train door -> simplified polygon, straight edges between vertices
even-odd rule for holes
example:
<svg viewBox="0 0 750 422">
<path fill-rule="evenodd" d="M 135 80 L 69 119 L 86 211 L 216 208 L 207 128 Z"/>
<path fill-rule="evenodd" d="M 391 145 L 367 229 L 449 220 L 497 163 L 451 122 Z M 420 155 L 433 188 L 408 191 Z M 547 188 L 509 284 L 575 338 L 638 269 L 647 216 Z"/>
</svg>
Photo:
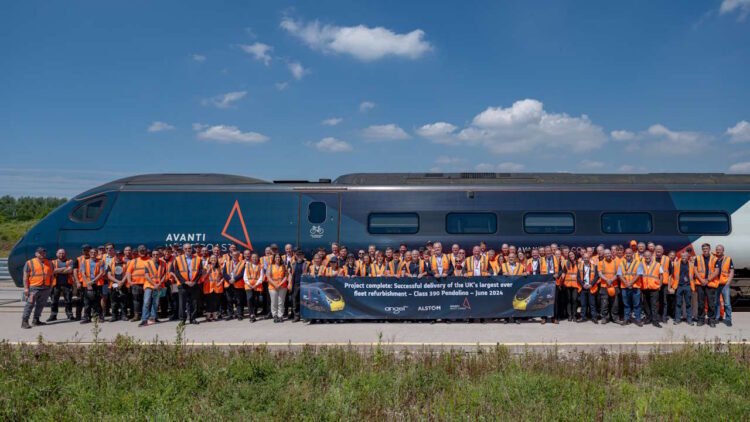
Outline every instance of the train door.
<svg viewBox="0 0 750 422">
<path fill-rule="evenodd" d="M 328 251 L 332 242 L 338 242 L 339 236 L 339 217 L 340 197 L 340 193 L 320 192 L 313 193 L 300 193 L 299 227 L 298 244 L 307 254 L 318 247 L 325 247 Z"/>
</svg>

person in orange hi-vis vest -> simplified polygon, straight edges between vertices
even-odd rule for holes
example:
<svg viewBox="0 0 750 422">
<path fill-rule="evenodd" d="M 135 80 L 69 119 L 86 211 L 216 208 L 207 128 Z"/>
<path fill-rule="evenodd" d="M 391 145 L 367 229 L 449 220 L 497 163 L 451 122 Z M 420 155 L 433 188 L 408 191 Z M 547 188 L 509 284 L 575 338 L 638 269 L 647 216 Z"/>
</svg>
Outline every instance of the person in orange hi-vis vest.
<svg viewBox="0 0 750 422">
<path fill-rule="evenodd" d="M 619 316 L 619 299 L 620 295 L 619 280 L 617 276 L 617 262 L 614 258 L 611 249 L 604 249 L 603 256 L 599 259 L 598 270 L 600 283 L 599 290 L 600 312 L 600 318 L 603 324 L 607 324 L 611 321 L 618 324 L 620 323 Z"/>
<path fill-rule="evenodd" d="M 664 249 L 662 245 L 655 245 L 654 250 L 654 260 L 659 263 L 662 268 L 662 283 L 660 288 L 659 297 L 660 323 L 666 323 L 670 314 L 673 316 L 674 300 L 673 296 L 669 294 L 669 290 L 671 263 L 669 257 L 664 253 Z"/>
<path fill-rule="evenodd" d="M 23 271 L 23 279 L 25 303 L 22 318 L 21 328 L 30 329 L 29 320 L 33 309 L 34 316 L 33 321 L 33 325 L 46 325 L 40 319 L 43 308 L 46 303 L 51 291 L 53 276 L 53 269 L 46 257 L 46 249 L 42 247 L 36 248 L 35 257 L 26 262 Z"/>
<path fill-rule="evenodd" d="M 268 281 L 271 311 L 275 323 L 279 323 L 283 321 L 284 306 L 284 302 L 287 291 L 289 274 L 280 255 L 275 254 L 269 267 L 266 276 Z"/>
<path fill-rule="evenodd" d="M 624 309 L 624 323 L 628 324 L 634 321 L 640 328 L 643 324 L 641 317 L 641 294 L 643 270 L 642 264 L 639 260 L 635 259 L 633 250 L 629 248 L 625 250 L 625 257 L 620 263 L 617 272 L 620 285 Z"/>
<path fill-rule="evenodd" d="M 598 270 L 596 265 L 591 260 L 591 253 L 587 251 L 582 254 L 581 261 L 577 268 L 577 280 L 580 287 L 581 309 L 580 317 L 578 322 L 584 322 L 588 320 L 589 316 L 594 323 L 598 324 L 598 318 L 596 314 L 596 307 L 595 300 L 598 289 Z"/>
<path fill-rule="evenodd" d="M 139 245 L 137 249 L 138 256 L 128 262 L 127 271 L 127 283 L 129 284 L 133 301 L 134 316 L 129 320 L 132 322 L 139 321 L 141 318 L 142 307 L 144 294 L 145 275 L 146 265 L 149 259 L 145 245 Z"/>
<path fill-rule="evenodd" d="M 203 296 L 205 300 L 206 310 L 206 321 L 217 321 L 219 311 L 220 299 L 223 294 L 224 288 L 224 282 L 222 268 L 219 261 L 220 258 L 214 253 L 208 259 L 204 269 L 205 272 L 203 288 Z"/>
<path fill-rule="evenodd" d="M 73 284 L 72 280 L 73 274 L 73 261 L 67 258 L 65 249 L 59 249 L 56 254 L 56 259 L 50 261 L 53 271 L 54 278 L 53 278 L 51 294 L 52 304 L 50 310 L 50 315 L 46 322 L 56 321 L 59 307 L 59 301 L 61 294 L 65 302 L 65 312 L 69 320 L 73 320 L 72 305 L 72 296 Z"/>
<path fill-rule="evenodd" d="M 693 264 L 689 259 L 689 254 L 686 250 L 681 253 L 680 259 L 673 264 L 673 270 L 671 287 L 676 290 L 675 297 L 675 315 L 674 326 L 681 323 L 682 304 L 685 303 L 687 324 L 692 326 L 692 292 L 695 288 L 695 269 Z"/>
<path fill-rule="evenodd" d="M 92 307 L 101 323 L 104 317 L 100 299 L 101 293 L 101 285 L 103 285 L 104 269 L 101 261 L 97 257 L 97 250 L 93 248 L 89 250 L 89 257 L 83 263 L 80 272 L 81 276 L 80 278 L 82 286 L 85 292 L 84 303 L 84 315 L 81 324 L 91 323 L 92 313 Z"/>
<path fill-rule="evenodd" d="M 578 273 L 577 258 L 576 254 L 573 250 L 569 250 L 567 257 L 563 264 L 563 282 L 565 294 L 565 300 L 567 307 L 566 311 L 568 321 L 571 322 L 575 320 L 578 306 L 578 294 L 581 289 L 581 287 L 578 282 Z"/>
<path fill-rule="evenodd" d="M 174 273 L 179 285 L 179 308 L 180 319 L 184 324 L 187 318 L 191 324 L 198 324 L 197 317 L 198 307 L 198 303 L 202 294 L 202 288 L 200 284 L 203 268 L 201 264 L 201 258 L 193 254 L 192 244 L 187 243 L 183 245 L 183 252 L 179 257 L 175 258 Z"/>
<path fill-rule="evenodd" d="M 126 313 L 127 286 L 126 279 L 126 265 L 124 262 L 124 255 L 122 251 L 115 251 L 115 258 L 105 270 L 106 277 L 109 283 L 111 304 L 112 308 L 112 316 L 111 321 L 127 320 Z"/>
<path fill-rule="evenodd" d="M 642 293 L 644 300 L 646 319 L 645 323 L 650 323 L 657 328 L 661 328 L 660 319 L 658 312 L 658 298 L 661 286 L 663 282 L 663 271 L 661 263 L 654 260 L 651 251 L 645 250 L 640 261 L 643 268 L 642 285 Z"/>
<path fill-rule="evenodd" d="M 142 318 L 139 326 L 154 325 L 157 321 L 158 300 L 160 291 L 163 287 L 165 279 L 166 272 L 164 263 L 160 260 L 160 254 L 158 250 L 153 250 L 151 253 L 151 258 L 146 264 L 144 291 L 144 302 L 142 312 Z"/>
<path fill-rule="evenodd" d="M 730 328 L 732 325 L 732 309 L 730 299 L 730 286 L 734 276 L 734 265 L 731 257 L 726 255 L 724 246 L 719 244 L 715 249 L 715 253 L 716 259 L 714 276 L 718 278 L 717 296 L 716 301 L 717 316 L 720 316 L 721 311 L 723 310 L 725 324 Z"/>
<path fill-rule="evenodd" d="M 715 327 L 716 317 L 716 298 L 719 279 L 714 270 L 716 263 L 716 256 L 711 253 L 711 247 L 709 243 L 704 243 L 701 248 L 702 254 L 696 257 L 694 264 L 695 291 L 697 298 L 697 322 L 698 326 L 704 325 L 706 321 L 706 308 L 708 308 L 708 315 L 709 325 L 713 321 L 713 327 Z"/>
</svg>

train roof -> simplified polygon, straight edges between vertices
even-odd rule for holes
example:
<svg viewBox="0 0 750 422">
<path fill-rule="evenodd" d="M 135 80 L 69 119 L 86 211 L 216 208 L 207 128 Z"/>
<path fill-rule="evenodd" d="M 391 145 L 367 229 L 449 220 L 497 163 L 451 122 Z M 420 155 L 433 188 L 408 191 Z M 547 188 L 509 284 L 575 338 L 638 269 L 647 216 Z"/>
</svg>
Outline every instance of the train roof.
<svg viewBox="0 0 750 422">
<path fill-rule="evenodd" d="M 79 200 L 101 192 L 117 190 L 126 191 L 201 190 L 271 190 L 308 189 L 312 190 L 351 189 L 375 187 L 416 188 L 436 189 L 442 187 L 456 188 L 471 187 L 492 189 L 493 186 L 503 189 L 511 187 L 528 188 L 532 190 L 553 187 L 564 189 L 575 187 L 585 189 L 658 189 L 666 187 L 685 189 L 750 190 L 750 175 L 742 174 L 702 173 L 597 174 L 553 173 L 356 173 L 342 175 L 334 180 L 320 179 L 316 181 L 298 180 L 276 180 L 271 182 L 246 176 L 210 173 L 170 173 L 137 175 L 112 181 L 76 196 Z"/>
</svg>

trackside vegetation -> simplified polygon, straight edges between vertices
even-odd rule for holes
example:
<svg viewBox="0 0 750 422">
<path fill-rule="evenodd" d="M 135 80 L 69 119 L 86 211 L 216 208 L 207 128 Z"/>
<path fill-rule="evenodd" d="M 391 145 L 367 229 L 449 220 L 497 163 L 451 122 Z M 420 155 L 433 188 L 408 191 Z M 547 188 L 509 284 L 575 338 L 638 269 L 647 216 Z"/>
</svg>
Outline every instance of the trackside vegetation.
<svg viewBox="0 0 750 422">
<path fill-rule="evenodd" d="M 56 208 L 66 202 L 65 198 L 43 197 L 25 197 L 15 198 L 7 195 L 0 197 L 0 257 L 7 257 L 10 251 L 17 241 L 36 223 Z"/>
<path fill-rule="evenodd" d="M 750 413 L 750 345 L 705 344 L 689 346 L 669 353 L 582 353 L 574 355 L 551 352 L 513 355 L 502 346 L 474 351 L 409 351 L 378 347 L 365 351 L 345 347 L 274 351 L 261 347 L 187 347 L 179 342 L 140 344 L 128 337 L 120 337 L 111 344 L 78 345 L 32 344 L 22 346 L 0 343 L 0 420 L 40 419 L 53 420 L 115 419 L 150 420 L 181 419 L 204 420 L 230 419 L 253 420 L 543 420 L 747 420 Z"/>
</svg>

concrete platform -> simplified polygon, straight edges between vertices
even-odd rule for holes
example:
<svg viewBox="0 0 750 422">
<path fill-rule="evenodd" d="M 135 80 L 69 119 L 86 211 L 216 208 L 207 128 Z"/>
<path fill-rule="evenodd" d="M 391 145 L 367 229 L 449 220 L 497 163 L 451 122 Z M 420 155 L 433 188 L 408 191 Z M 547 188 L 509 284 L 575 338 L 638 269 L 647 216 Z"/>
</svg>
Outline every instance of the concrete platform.
<svg viewBox="0 0 750 422">
<path fill-rule="evenodd" d="M 689 326 L 684 322 L 676 327 L 670 322 L 660 329 L 649 325 L 644 327 L 562 322 L 558 325 L 533 322 L 518 324 L 480 323 L 370 323 L 360 322 L 321 324 L 293 323 L 289 321 L 279 324 L 267 320 L 251 323 L 247 320 L 214 322 L 185 326 L 184 337 L 187 344 L 197 346 L 264 345 L 274 348 L 298 348 L 306 346 L 347 346 L 369 348 L 378 345 L 391 348 L 428 349 L 440 348 L 473 349 L 501 344 L 506 345 L 514 352 L 555 348 L 563 353 L 584 350 L 633 351 L 668 350 L 690 343 L 703 342 L 740 343 L 750 341 L 750 312 L 738 312 L 733 315 L 734 327 L 728 327 L 721 322 L 716 328 Z M 4 282 L 0 286 L 0 339 L 13 343 L 36 342 L 41 334 L 44 341 L 53 342 L 88 344 L 94 341 L 94 324 L 85 325 L 64 319 L 41 327 L 20 329 L 22 308 L 21 289 Z M 119 334 L 127 335 L 143 342 L 161 341 L 174 342 L 177 330 L 177 322 L 164 322 L 148 327 L 137 327 L 137 323 L 123 322 L 105 323 L 100 325 L 99 341 L 111 341 Z M 41 320 L 47 319 L 49 310 L 45 309 Z"/>
</svg>

